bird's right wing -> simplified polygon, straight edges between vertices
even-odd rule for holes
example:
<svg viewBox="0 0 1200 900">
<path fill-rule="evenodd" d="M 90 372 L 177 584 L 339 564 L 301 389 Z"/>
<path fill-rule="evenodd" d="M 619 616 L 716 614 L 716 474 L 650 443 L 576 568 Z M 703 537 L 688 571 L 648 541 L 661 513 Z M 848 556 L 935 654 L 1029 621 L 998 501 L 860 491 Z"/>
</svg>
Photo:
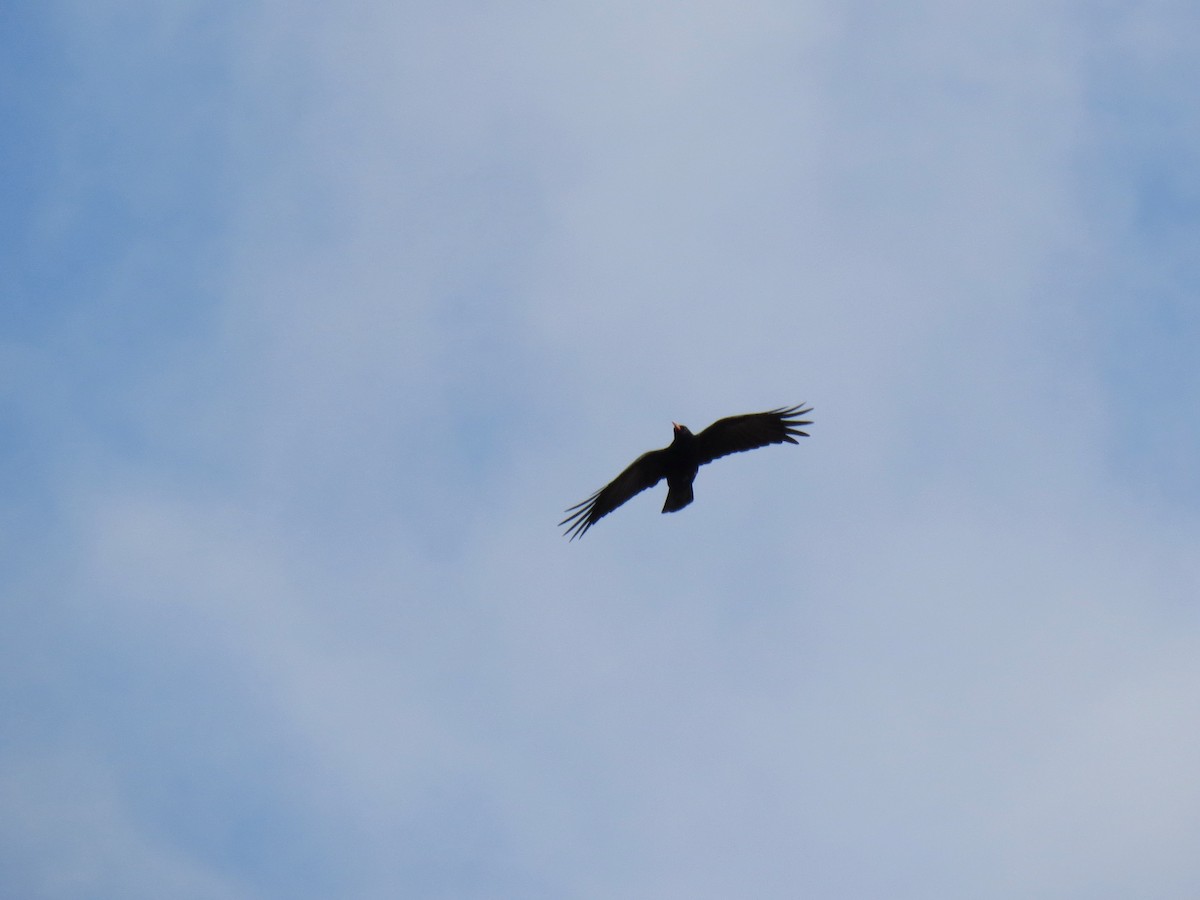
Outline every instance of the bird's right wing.
<svg viewBox="0 0 1200 900">
<path fill-rule="evenodd" d="M 647 452 L 638 458 L 611 482 L 586 500 L 568 509 L 569 514 L 559 525 L 567 525 L 566 533 L 572 540 L 581 536 L 601 518 L 616 509 L 637 494 L 657 484 L 666 474 L 666 459 L 667 453 L 665 449 Z"/>
<path fill-rule="evenodd" d="M 802 405 L 778 408 L 766 412 L 734 416 L 719 420 L 695 436 L 700 465 L 732 453 L 742 452 L 776 443 L 797 443 L 794 436 L 809 436 L 801 428 L 813 422 L 799 418 L 810 412 L 812 408 Z"/>
</svg>

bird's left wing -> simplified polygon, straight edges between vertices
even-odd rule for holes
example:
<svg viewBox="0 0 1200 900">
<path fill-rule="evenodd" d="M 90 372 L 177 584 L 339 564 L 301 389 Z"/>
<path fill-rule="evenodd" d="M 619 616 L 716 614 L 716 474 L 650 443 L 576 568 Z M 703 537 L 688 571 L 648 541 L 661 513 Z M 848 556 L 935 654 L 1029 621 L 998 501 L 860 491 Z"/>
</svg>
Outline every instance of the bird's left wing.
<svg viewBox="0 0 1200 900">
<path fill-rule="evenodd" d="M 793 436 L 808 436 L 799 428 L 813 423 L 798 418 L 812 411 L 810 406 L 806 408 L 802 405 L 780 408 L 766 412 L 729 417 L 717 421 L 696 435 L 699 463 L 704 464 L 726 455 L 749 450 L 776 443 L 798 443 Z"/>
<path fill-rule="evenodd" d="M 656 450 L 644 453 L 611 482 L 586 500 L 568 509 L 569 514 L 559 525 L 568 525 L 565 534 L 570 535 L 571 540 L 581 536 L 601 518 L 614 510 L 637 494 L 657 484 L 666 474 L 666 450 Z"/>
</svg>

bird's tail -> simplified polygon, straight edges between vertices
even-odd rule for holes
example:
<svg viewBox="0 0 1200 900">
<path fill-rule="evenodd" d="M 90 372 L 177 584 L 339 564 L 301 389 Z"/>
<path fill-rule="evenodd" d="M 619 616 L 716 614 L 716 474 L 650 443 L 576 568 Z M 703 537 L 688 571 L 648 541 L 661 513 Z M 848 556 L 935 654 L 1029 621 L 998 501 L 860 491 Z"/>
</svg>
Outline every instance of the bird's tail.
<svg viewBox="0 0 1200 900">
<path fill-rule="evenodd" d="M 665 513 L 677 511 L 693 502 L 693 488 L 690 482 L 669 484 L 669 489 L 662 512 Z"/>
</svg>

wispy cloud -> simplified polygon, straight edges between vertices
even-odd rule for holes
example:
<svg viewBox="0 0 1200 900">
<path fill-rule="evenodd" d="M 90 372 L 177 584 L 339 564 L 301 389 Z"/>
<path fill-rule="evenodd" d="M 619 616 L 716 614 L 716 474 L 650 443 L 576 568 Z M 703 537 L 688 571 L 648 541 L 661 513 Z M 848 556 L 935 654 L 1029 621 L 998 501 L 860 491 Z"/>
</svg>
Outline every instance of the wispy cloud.
<svg viewBox="0 0 1200 900">
<path fill-rule="evenodd" d="M 19 26 L 43 49 L 9 64 L 41 99 L 6 146 L 46 146 L 4 231 L 21 235 L 2 258 L 17 312 L 0 345 L 0 451 L 8 465 L 0 665 L 10 722 L 0 743 L 4 892 L 32 896 L 546 896 L 1048 896 L 1195 892 L 1191 847 L 1200 786 L 1185 749 L 1198 737 L 1195 423 L 1194 211 L 1195 89 L 1177 73 L 1194 54 L 1190 10 L 1162 2 L 1129 19 L 1043 3 L 967 13 L 955 3 L 912 7 L 733 5 L 401 9 L 362 1 L 347 7 L 63 6 Z M 569 547 L 554 528 L 559 513 L 686 424 L 803 400 L 817 407 L 812 438 L 702 470 L 694 507 L 666 519 L 642 496 Z"/>
</svg>

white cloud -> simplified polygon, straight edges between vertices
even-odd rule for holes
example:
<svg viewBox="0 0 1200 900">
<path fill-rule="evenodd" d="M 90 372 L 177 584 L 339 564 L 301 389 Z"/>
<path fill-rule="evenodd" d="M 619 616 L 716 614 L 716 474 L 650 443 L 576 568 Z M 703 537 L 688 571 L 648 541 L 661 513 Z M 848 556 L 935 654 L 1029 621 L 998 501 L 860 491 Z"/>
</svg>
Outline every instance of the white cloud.
<svg viewBox="0 0 1200 900">
<path fill-rule="evenodd" d="M 1187 845 L 1200 788 L 1184 752 L 1192 733 L 1196 516 L 1114 477 L 1119 418 L 1106 377 L 1106 312 L 1088 294 L 1101 276 L 1139 271 L 1084 190 L 1079 163 L 1096 155 L 1095 25 L 1056 5 L 965 13 L 955 4 L 926 4 L 901 14 L 863 7 L 702 6 L 406 10 L 364 2 L 330 11 L 265 4 L 242 16 L 228 49 L 224 219 L 205 245 L 218 307 L 188 341 L 169 333 L 152 369 L 116 400 L 66 368 L 76 409 L 93 393 L 149 440 L 114 441 L 101 425 L 73 427 L 84 442 L 55 458 L 63 568 L 47 613 L 18 607 L 32 636 L 65 622 L 70 658 L 41 681 L 29 735 L 105 812 L 78 820 L 40 777 L 21 802 L 84 835 L 117 825 L 112 860 L 144 859 L 198 895 L 281 895 L 626 896 L 930 896 L 1089 895 L 1115 886 L 1175 897 L 1195 888 Z M 721 462 L 700 474 L 693 508 L 662 518 L 660 496 L 641 496 L 569 547 L 554 528 L 558 510 L 586 496 L 641 451 L 667 443 L 671 418 L 700 428 L 721 415 L 804 400 L 816 405 L 812 439 Z M 68 859 L 47 836 L 31 879 L 49 879 Z M 23 784 L 25 756 L 4 755 L 5 784 Z M 279 874 L 300 859 L 319 873 L 306 885 Z M 262 841 L 243 855 L 227 848 L 246 826 Z M 213 794 L 196 798 L 181 787 L 198 768 Z M 187 40 L 177 21 L 162 40 Z"/>
</svg>

